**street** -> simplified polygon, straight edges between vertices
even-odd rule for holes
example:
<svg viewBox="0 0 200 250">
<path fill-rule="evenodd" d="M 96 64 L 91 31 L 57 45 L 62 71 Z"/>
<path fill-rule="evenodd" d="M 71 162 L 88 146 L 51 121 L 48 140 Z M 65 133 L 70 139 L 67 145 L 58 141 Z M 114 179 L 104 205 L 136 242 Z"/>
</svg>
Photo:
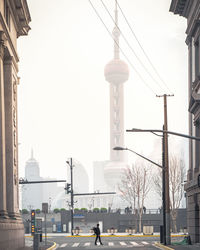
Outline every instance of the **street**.
<svg viewBox="0 0 200 250">
<path fill-rule="evenodd" d="M 118 237 L 112 236 L 108 237 L 108 236 L 104 237 L 104 236 L 101 237 L 103 245 L 98 244 L 97 246 L 94 245 L 95 237 L 90 236 L 82 237 L 75 236 L 73 237 L 63 237 L 65 236 L 56 237 L 52 236 L 50 240 L 56 242 L 57 245 L 55 249 L 68 249 L 66 250 L 73 249 L 103 249 L 105 250 L 110 249 L 114 249 L 112 250 L 118 249 L 131 248 L 143 250 L 150 249 L 157 249 L 154 245 L 155 241 L 159 241 L 159 237 Z"/>
</svg>

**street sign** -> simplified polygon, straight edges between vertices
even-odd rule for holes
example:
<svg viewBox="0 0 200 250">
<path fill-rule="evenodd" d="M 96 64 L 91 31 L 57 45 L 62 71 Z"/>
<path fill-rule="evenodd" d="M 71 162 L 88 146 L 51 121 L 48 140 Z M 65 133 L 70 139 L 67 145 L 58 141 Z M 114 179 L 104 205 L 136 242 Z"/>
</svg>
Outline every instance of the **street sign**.
<svg viewBox="0 0 200 250">
<path fill-rule="evenodd" d="M 42 203 L 42 212 L 44 213 L 48 213 L 48 203 Z"/>
<path fill-rule="evenodd" d="M 36 220 L 35 231 L 39 233 L 42 233 L 42 219 L 40 218 L 36 218 Z"/>
</svg>

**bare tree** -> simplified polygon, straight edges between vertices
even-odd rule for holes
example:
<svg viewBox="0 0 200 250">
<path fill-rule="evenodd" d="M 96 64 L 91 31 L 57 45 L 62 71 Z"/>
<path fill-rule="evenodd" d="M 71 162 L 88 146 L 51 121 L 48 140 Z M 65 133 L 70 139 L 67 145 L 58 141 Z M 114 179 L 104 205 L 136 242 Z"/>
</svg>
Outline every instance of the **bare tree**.
<svg viewBox="0 0 200 250">
<path fill-rule="evenodd" d="M 172 223 L 172 230 L 173 232 L 177 232 L 176 221 L 177 215 L 177 211 L 180 206 L 181 201 L 183 197 L 184 192 L 183 188 L 183 184 L 185 175 L 185 165 L 183 159 L 174 155 L 170 155 L 169 164 L 169 182 L 170 200 L 170 204 Z M 153 180 L 155 185 L 155 189 L 159 196 L 162 197 L 162 171 L 158 169 L 158 174 L 154 176 Z"/>
<path fill-rule="evenodd" d="M 170 180 L 169 178 L 170 194 L 170 204 L 172 220 L 172 228 L 173 232 L 177 232 L 176 222 L 177 214 L 177 210 L 180 206 L 180 203 L 183 197 L 184 192 L 183 188 L 183 184 L 185 175 L 185 165 L 183 160 L 173 155 L 173 156 L 170 157 L 170 165 L 169 172 Z"/>
<path fill-rule="evenodd" d="M 136 208 L 136 194 L 134 178 L 131 173 L 131 169 L 127 167 L 121 180 L 121 182 L 118 186 L 118 188 L 121 194 L 121 198 L 127 202 L 132 208 L 133 209 L 133 213 L 135 214 Z"/>
<path fill-rule="evenodd" d="M 150 169 L 146 167 L 144 163 L 143 162 L 139 162 L 137 163 L 132 165 L 132 167 L 126 169 L 120 185 L 119 186 L 119 190 L 121 191 L 122 197 L 133 205 L 134 213 L 138 215 L 139 226 L 139 230 L 137 231 L 141 232 L 142 231 L 141 227 L 141 223 L 143 211 L 144 203 L 146 197 L 150 189 L 150 177 L 148 174 L 150 171 Z"/>
</svg>

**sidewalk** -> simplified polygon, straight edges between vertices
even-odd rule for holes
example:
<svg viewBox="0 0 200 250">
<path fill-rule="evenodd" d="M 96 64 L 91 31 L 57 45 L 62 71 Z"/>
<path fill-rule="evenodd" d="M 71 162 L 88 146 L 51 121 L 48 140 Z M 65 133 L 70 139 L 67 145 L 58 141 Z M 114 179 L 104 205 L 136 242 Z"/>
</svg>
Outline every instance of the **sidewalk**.
<svg viewBox="0 0 200 250">
<path fill-rule="evenodd" d="M 172 245 L 166 246 L 159 243 L 156 243 L 157 246 L 161 248 L 159 249 L 174 250 L 188 250 L 186 249 L 191 250 L 195 250 L 200 249 L 200 244 L 188 245 Z"/>
<path fill-rule="evenodd" d="M 115 234 L 107 233 L 102 233 L 101 235 L 102 237 L 113 236 L 124 237 L 128 236 L 137 237 L 160 237 L 160 233 L 155 233 L 152 235 L 145 235 L 142 233 L 137 233 L 129 235 L 128 233 L 123 233 L 119 232 L 121 233 L 113 233 Z M 47 237 L 52 237 L 56 236 L 56 237 L 60 236 L 65 237 L 74 237 L 70 235 L 72 234 L 70 233 L 47 233 Z M 89 237 L 95 235 L 91 233 L 81 233 L 77 235 L 75 233 L 74 236 L 76 236 L 85 237 L 85 236 Z M 179 237 L 185 237 L 185 234 L 181 233 L 182 234 L 174 234 L 170 235 L 174 238 Z M 31 234 L 25 234 L 25 238 L 31 237 Z"/>
<path fill-rule="evenodd" d="M 54 246 L 54 242 L 53 241 L 49 241 L 47 238 L 47 245 L 45 245 L 45 240 L 44 237 L 42 242 L 40 242 L 39 249 L 40 250 L 45 250 L 49 249 L 49 250 L 53 249 L 52 247 Z M 25 247 L 18 249 L 19 250 L 33 250 L 33 238 L 31 237 L 26 237 L 25 240 Z"/>
</svg>

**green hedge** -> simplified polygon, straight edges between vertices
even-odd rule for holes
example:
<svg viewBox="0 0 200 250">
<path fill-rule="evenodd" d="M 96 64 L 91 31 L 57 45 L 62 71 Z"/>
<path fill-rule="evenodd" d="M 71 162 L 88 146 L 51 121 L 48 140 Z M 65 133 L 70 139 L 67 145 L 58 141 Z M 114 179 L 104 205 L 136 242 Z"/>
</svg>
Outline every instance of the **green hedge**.
<svg viewBox="0 0 200 250">
<path fill-rule="evenodd" d="M 87 212 L 89 210 L 86 208 L 81 208 L 80 210 L 83 212 Z"/>
<path fill-rule="evenodd" d="M 30 212 L 26 209 L 22 209 L 22 214 L 28 214 Z"/>
<path fill-rule="evenodd" d="M 66 211 L 66 209 L 65 208 L 61 208 L 60 211 Z"/>
<path fill-rule="evenodd" d="M 37 209 L 35 210 L 37 214 L 40 214 L 41 210 L 39 209 Z"/>
<path fill-rule="evenodd" d="M 56 208 L 52 211 L 54 211 L 54 213 L 59 213 L 60 211 L 60 209 Z"/>
<path fill-rule="evenodd" d="M 107 212 L 107 208 L 102 207 L 100 210 L 102 213 L 106 213 Z"/>
</svg>

